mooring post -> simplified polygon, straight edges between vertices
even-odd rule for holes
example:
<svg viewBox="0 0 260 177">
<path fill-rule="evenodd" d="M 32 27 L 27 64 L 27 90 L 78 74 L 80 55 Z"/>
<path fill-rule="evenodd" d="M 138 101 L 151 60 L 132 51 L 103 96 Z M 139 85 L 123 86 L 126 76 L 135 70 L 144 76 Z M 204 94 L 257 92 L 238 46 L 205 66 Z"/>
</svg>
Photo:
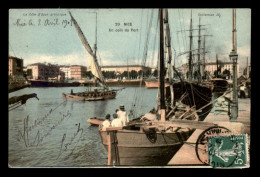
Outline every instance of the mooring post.
<svg viewBox="0 0 260 177">
<path fill-rule="evenodd" d="M 108 150 L 108 158 L 107 165 L 111 165 L 112 159 L 111 153 L 112 151 L 112 145 L 111 136 L 111 132 L 109 132 L 111 131 L 107 132 L 107 136 Z"/>
<path fill-rule="evenodd" d="M 166 117 L 165 113 L 165 109 L 161 109 L 160 111 L 161 115 L 161 121 L 164 122 L 165 122 L 166 119 L 165 115 Z"/>
</svg>

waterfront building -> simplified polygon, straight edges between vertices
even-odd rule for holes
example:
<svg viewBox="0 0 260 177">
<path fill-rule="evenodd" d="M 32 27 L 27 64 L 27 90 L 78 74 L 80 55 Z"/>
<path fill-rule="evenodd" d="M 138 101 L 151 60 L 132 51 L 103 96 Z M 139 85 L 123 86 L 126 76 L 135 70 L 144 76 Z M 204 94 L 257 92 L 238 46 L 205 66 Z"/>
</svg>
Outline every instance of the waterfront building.
<svg viewBox="0 0 260 177">
<path fill-rule="evenodd" d="M 58 65 L 54 65 L 49 63 L 48 64 L 42 63 L 35 63 L 27 66 L 27 70 L 28 78 L 35 80 L 50 80 L 48 79 L 54 80 L 52 79 L 62 80 L 64 77 L 64 73 L 62 72 L 60 72 L 59 67 Z"/>
<path fill-rule="evenodd" d="M 233 62 L 219 62 L 218 64 L 220 68 L 221 66 L 221 72 L 222 74 L 224 70 L 226 70 L 230 71 L 231 76 L 233 72 L 232 68 Z M 205 66 L 205 70 L 209 72 L 212 75 L 214 75 L 214 73 L 217 69 L 217 65 L 216 62 L 209 62 L 211 63 L 206 63 Z M 237 64 L 237 69 L 238 67 L 237 72 L 238 70 L 237 74 L 238 76 L 239 72 L 239 64 Z"/>
<path fill-rule="evenodd" d="M 76 79 L 80 80 L 83 79 L 84 75 L 87 70 L 87 67 L 79 65 L 73 65 L 71 66 L 70 67 L 70 78 L 72 79 Z"/>
<path fill-rule="evenodd" d="M 223 73 L 223 71 L 228 70 L 232 76 L 233 71 L 232 70 L 232 64 L 234 63 L 230 62 L 223 62 L 219 61 L 218 65 L 221 69 L 221 71 L 219 72 Z M 209 73 L 209 74 L 213 76 L 215 71 L 217 70 L 217 66 L 216 62 L 207 62 L 209 63 L 205 63 L 205 71 Z M 183 64 L 180 69 L 182 73 L 183 74 L 185 75 L 188 71 L 188 66 L 187 64 Z M 239 75 L 239 64 L 237 64 L 238 70 L 237 74 Z M 193 69 L 194 67 L 197 64 L 193 64 Z"/>
<path fill-rule="evenodd" d="M 60 67 L 60 71 L 65 73 L 65 79 L 67 80 L 71 78 L 71 75 L 70 66 L 62 65 Z"/>
<path fill-rule="evenodd" d="M 122 74 L 125 71 L 131 72 L 133 70 L 137 72 L 143 70 L 141 71 L 145 71 L 144 72 L 152 69 L 149 67 L 144 66 L 140 65 L 109 65 L 107 66 L 101 66 L 101 71 L 113 71 L 118 74 Z"/>
<path fill-rule="evenodd" d="M 11 56 L 9 56 L 9 72 L 8 72 L 9 74 L 8 75 L 12 77 L 15 76 L 22 76 L 23 74 L 23 59 Z"/>
</svg>

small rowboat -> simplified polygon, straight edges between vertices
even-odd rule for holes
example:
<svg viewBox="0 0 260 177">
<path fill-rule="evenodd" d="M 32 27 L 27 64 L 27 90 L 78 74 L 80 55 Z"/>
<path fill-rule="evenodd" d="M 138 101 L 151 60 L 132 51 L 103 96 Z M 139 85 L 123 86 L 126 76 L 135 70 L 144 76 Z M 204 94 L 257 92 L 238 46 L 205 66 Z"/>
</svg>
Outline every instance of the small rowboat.
<svg viewBox="0 0 260 177">
<path fill-rule="evenodd" d="M 106 118 L 102 118 L 92 117 L 94 118 L 89 118 L 88 121 L 91 125 L 98 125 L 96 126 L 101 125 L 102 125 L 102 124 L 105 119 Z"/>
</svg>

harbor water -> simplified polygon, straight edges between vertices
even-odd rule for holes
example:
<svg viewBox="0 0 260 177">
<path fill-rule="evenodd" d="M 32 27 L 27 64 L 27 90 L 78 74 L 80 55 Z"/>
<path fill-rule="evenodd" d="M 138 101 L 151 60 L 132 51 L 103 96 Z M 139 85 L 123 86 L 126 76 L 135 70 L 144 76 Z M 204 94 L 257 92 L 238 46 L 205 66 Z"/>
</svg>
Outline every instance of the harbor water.
<svg viewBox="0 0 260 177">
<path fill-rule="evenodd" d="M 91 102 L 64 100 L 61 93 L 69 93 L 73 88 L 73 92 L 85 91 L 87 87 L 51 87 L 47 88 L 27 88 L 10 93 L 8 98 L 25 94 L 36 93 L 39 99 L 33 98 L 29 99 L 25 104 L 13 110 L 9 111 L 8 148 L 8 161 L 10 167 L 79 167 L 106 166 L 107 162 L 107 153 L 101 142 L 97 126 L 91 126 L 86 120 L 91 117 L 105 117 L 106 114 L 113 114 L 120 105 L 124 105 L 128 114 L 132 108 L 136 117 L 148 112 L 156 106 L 156 101 L 157 89 L 147 89 L 144 87 L 128 87 L 118 92 L 115 99 Z M 114 89 L 119 89 L 122 87 L 117 87 Z"/>
</svg>

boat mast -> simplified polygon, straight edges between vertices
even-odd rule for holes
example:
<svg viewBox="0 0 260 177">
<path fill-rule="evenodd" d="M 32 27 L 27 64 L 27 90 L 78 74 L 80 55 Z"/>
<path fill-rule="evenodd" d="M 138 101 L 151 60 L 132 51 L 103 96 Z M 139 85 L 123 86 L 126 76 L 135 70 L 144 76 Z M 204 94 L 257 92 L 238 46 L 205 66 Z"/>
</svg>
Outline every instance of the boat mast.
<svg viewBox="0 0 260 177">
<path fill-rule="evenodd" d="M 168 11 L 167 9 L 163 9 L 163 14 L 164 30 L 165 41 L 166 53 L 167 69 L 168 79 L 169 77 L 169 81 L 171 84 L 173 79 L 172 62 L 172 58 L 171 43 L 170 34 L 168 15 Z"/>
<path fill-rule="evenodd" d="M 202 67 L 202 77 L 204 77 L 205 67 L 205 54 L 206 56 L 205 48 L 206 36 L 204 36 L 203 45 L 203 59 L 201 60 L 203 60 L 202 64 L 203 62 Z"/>
<path fill-rule="evenodd" d="M 248 60 L 248 56 L 247 58 L 247 63 L 246 76 L 247 80 L 249 77 L 249 69 Z"/>
<path fill-rule="evenodd" d="M 165 70 L 164 63 L 164 43 L 163 26 L 163 10 L 161 9 L 159 9 L 160 26 L 160 38 L 159 42 L 160 50 L 160 60 L 159 58 L 160 64 L 159 80 L 160 86 L 160 109 L 164 109 L 166 108 L 165 103 L 164 93 L 165 89 L 165 85 L 164 70 Z"/>
<path fill-rule="evenodd" d="M 202 75 L 201 72 L 201 67 L 200 69 L 201 65 L 200 56 L 200 51 L 201 37 L 201 26 L 200 22 L 201 18 L 199 16 L 199 23 L 198 38 L 198 72 L 200 76 L 198 78 L 199 83 L 201 80 Z"/>
<path fill-rule="evenodd" d="M 128 60 L 128 56 L 127 58 L 127 69 L 128 79 L 127 77 L 128 81 L 130 77 L 129 76 L 129 69 Z"/>
<path fill-rule="evenodd" d="M 201 35 L 204 37 L 203 40 L 203 51 L 202 66 L 202 75 L 200 76 L 205 76 L 205 72 L 204 74 L 205 71 L 205 67 L 206 63 L 205 57 L 207 52 L 205 46 L 206 48 L 206 37 L 213 36 L 211 35 Z"/>
<path fill-rule="evenodd" d="M 163 17 L 165 32 L 164 30 L 165 41 L 166 53 L 167 69 L 167 73 L 169 81 L 170 86 L 170 90 L 171 96 L 170 95 L 171 105 L 172 107 L 174 104 L 174 99 L 173 86 L 173 82 L 174 74 L 173 69 L 175 66 L 176 65 L 172 66 L 172 58 L 171 41 L 170 30 L 169 26 L 168 9 L 163 9 Z"/>
<path fill-rule="evenodd" d="M 88 42 L 81 29 L 76 21 L 73 17 L 70 11 L 69 13 L 71 18 L 73 22 L 79 37 L 83 45 L 88 52 L 91 56 L 91 71 L 92 73 L 98 81 L 103 87 L 106 90 L 108 90 L 108 87 L 105 82 L 104 77 L 102 74 L 101 69 L 98 63 L 96 56 L 96 48 L 94 52 L 93 51 L 90 46 Z"/>
<path fill-rule="evenodd" d="M 192 11 L 191 9 L 191 13 L 190 26 L 190 37 L 189 35 L 190 39 L 190 44 L 189 59 L 189 63 L 188 61 L 189 69 L 189 79 L 191 82 L 192 78 L 192 71 L 193 73 L 192 68 Z"/>
<path fill-rule="evenodd" d="M 97 12 L 96 14 L 96 22 L 95 35 L 95 39 L 94 50 L 94 54 L 97 59 L 96 53 L 97 51 Z"/>
<path fill-rule="evenodd" d="M 217 70 L 216 74 L 216 78 L 218 78 L 218 55 L 216 53 L 216 68 L 217 66 L 216 72 Z"/>
</svg>

